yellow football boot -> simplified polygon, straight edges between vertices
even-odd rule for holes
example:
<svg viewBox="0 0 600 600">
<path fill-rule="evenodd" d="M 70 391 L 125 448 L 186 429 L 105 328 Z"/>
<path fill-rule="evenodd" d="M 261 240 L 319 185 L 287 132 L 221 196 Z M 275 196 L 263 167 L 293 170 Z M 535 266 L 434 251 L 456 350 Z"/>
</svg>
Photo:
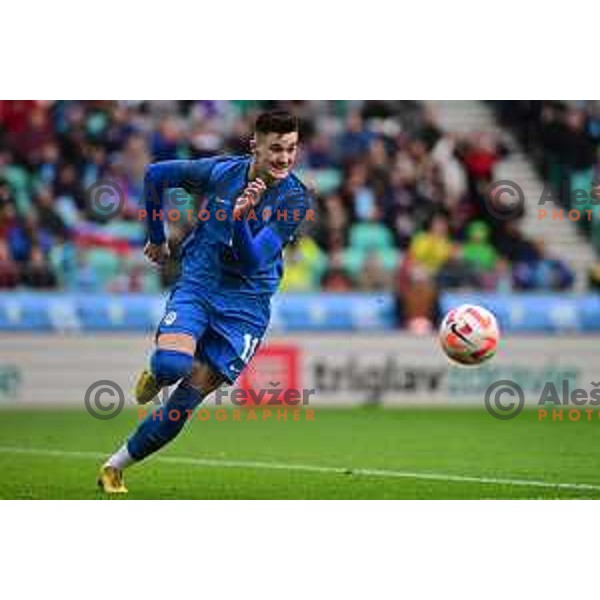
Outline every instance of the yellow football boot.
<svg viewBox="0 0 600 600">
<path fill-rule="evenodd" d="M 149 369 L 144 369 L 140 375 L 135 386 L 134 394 L 136 402 L 141 405 L 147 404 L 155 398 L 162 388 L 159 384 L 156 378 Z"/>
<path fill-rule="evenodd" d="M 128 489 L 124 486 L 123 472 L 115 467 L 103 465 L 100 470 L 97 481 L 98 487 L 104 492 L 108 494 L 124 494 L 128 493 Z"/>
</svg>

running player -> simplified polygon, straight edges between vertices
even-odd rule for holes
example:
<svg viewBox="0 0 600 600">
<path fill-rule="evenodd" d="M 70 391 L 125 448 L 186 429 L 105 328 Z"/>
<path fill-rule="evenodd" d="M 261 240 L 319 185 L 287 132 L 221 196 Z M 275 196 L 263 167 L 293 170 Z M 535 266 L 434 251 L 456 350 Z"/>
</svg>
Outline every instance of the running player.
<svg viewBox="0 0 600 600">
<path fill-rule="evenodd" d="M 149 234 L 144 254 L 153 263 L 162 265 L 169 255 L 163 219 L 163 191 L 168 188 L 183 188 L 190 193 L 203 195 L 207 201 L 197 223 L 182 245 L 181 274 L 172 291 L 156 334 L 156 346 L 148 368 L 140 376 L 135 390 L 136 402 L 144 404 L 154 399 L 163 387 L 179 383 L 164 406 L 147 416 L 123 445 L 101 467 L 97 483 L 106 493 L 126 493 L 122 470 L 157 451 L 176 437 L 191 414 L 206 396 L 225 383 L 233 384 L 259 347 L 270 319 L 270 300 L 277 289 L 283 272 L 282 249 L 292 240 L 303 220 L 313 218 L 308 190 L 291 171 L 298 151 L 298 124 L 296 118 L 284 111 L 262 113 L 256 121 L 250 156 L 225 156 L 189 161 L 168 161 L 151 164 L 146 171 L 144 193 Z M 180 419 L 166 418 L 179 413 Z"/>
</svg>

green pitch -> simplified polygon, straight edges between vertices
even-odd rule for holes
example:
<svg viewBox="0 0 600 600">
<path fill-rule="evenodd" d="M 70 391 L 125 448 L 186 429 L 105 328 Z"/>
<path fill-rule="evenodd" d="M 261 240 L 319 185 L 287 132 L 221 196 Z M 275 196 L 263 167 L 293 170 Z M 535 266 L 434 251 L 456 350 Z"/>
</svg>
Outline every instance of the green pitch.
<svg viewBox="0 0 600 600">
<path fill-rule="evenodd" d="M 130 499 L 190 498 L 205 499 L 327 499 L 556 498 L 600 498 L 600 422 L 538 422 L 536 412 L 525 412 L 512 421 L 497 421 L 481 410 L 415 410 L 352 409 L 315 411 L 314 421 L 262 421 L 258 411 L 256 421 L 217 421 L 214 417 L 205 422 L 193 420 L 175 443 L 147 461 L 128 470 L 126 480 Z M 128 410 L 109 422 L 96 420 L 81 410 L 5 410 L 0 411 L 0 498 L 104 498 L 95 488 L 95 476 L 103 456 L 111 452 L 137 423 L 137 412 Z"/>
</svg>

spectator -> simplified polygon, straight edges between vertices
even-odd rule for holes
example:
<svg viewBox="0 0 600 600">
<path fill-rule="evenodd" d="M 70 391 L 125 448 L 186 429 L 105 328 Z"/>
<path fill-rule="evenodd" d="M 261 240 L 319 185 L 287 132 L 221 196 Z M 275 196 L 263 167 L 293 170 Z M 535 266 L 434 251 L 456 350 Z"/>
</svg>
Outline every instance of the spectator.
<svg viewBox="0 0 600 600">
<path fill-rule="evenodd" d="M 27 286 L 36 289 L 48 289 L 55 288 L 57 284 L 56 278 L 41 249 L 38 245 L 31 248 L 30 256 L 23 270 L 22 283 Z"/>
<path fill-rule="evenodd" d="M 10 188 L 6 182 L 0 181 L 0 239 L 7 240 L 11 230 L 16 226 L 17 214 L 14 200 L 10 192 Z"/>
<path fill-rule="evenodd" d="M 60 238 L 66 238 L 69 234 L 69 230 L 59 213 L 55 210 L 54 199 L 50 191 L 46 188 L 42 188 L 35 196 L 35 204 L 37 211 L 39 226 L 43 228 L 51 234 Z"/>
<path fill-rule="evenodd" d="M 487 184 L 493 180 L 493 171 L 495 166 L 500 159 L 501 155 L 496 141 L 491 134 L 480 134 L 473 135 L 466 143 L 462 158 L 466 168 L 468 176 L 474 186 L 480 183 Z"/>
<path fill-rule="evenodd" d="M 408 327 L 414 326 L 420 331 L 426 321 L 431 320 L 437 296 L 437 278 L 452 256 L 454 251 L 454 246 L 450 238 L 447 218 L 442 214 L 434 214 L 426 231 L 420 233 L 414 236 L 406 258 L 401 264 L 397 278 L 397 293 Z"/>
<path fill-rule="evenodd" d="M 349 115 L 346 124 L 346 129 L 340 139 L 339 146 L 339 150 L 342 163 L 347 163 L 353 160 L 360 159 L 368 152 L 370 142 L 375 137 L 372 132 L 365 128 L 362 117 L 358 111 L 352 111 Z"/>
<path fill-rule="evenodd" d="M 509 220 L 504 222 L 494 230 L 495 245 L 499 253 L 511 263 L 528 262 L 538 259 L 538 251 L 532 241 L 526 239 L 523 235 L 518 226 L 518 221 L 514 220 Z"/>
<path fill-rule="evenodd" d="M 49 141 L 42 146 L 40 153 L 40 161 L 36 168 L 38 180 L 44 185 L 51 185 L 53 181 L 57 178 L 60 158 L 60 150 L 57 144 L 53 141 Z"/>
<path fill-rule="evenodd" d="M 600 292 L 600 263 L 598 260 L 590 269 L 588 275 L 588 284 L 591 290 L 596 292 Z"/>
<path fill-rule="evenodd" d="M 437 288 L 429 272 L 420 265 L 409 253 L 401 263 L 398 272 L 396 280 L 396 293 L 401 312 L 408 328 L 415 326 L 421 328 L 424 321 L 431 322 L 437 297 Z"/>
<path fill-rule="evenodd" d="M 324 291 L 337 292 L 347 292 L 352 290 L 355 286 L 353 279 L 346 270 L 344 266 L 344 259 L 342 251 L 337 251 L 330 255 L 328 268 L 321 279 L 321 286 Z"/>
<path fill-rule="evenodd" d="M 395 164 L 390 174 L 388 193 L 384 205 L 384 218 L 386 223 L 394 232 L 399 248 L 406 249 L 411 244 L 411 239 L 415 232 L 425 226 L 433 211 L 433 201 L 426 196 L 420 185 L 415 164 L 411 158 L 405 153 L 400 153 L 396 158 Z"/>
<path fill-rule="evenodd" d="M 333 150 L 331 146 L 331 140 L 326 134 L 317 134 L 311 141 L 307 150 L 307 162 L 310 167 L 314 169 L 325 169 L 335 167 Z"/>
<path fill-rule="evenodd" d="M 334 194 L 325 198 L 320 212 L 316 232 L 315 230 L 314 237 L 322 250 L 329 254 L 340 250 L 348 246 L 350 219 L 349 213 L 340 195 Z"/>
<path fill-rule="evenodd" d="M 353 291 L 354 284 L 351 278 L 343 268 L 331 268 L 323 275 L 321 282 L 321 287 L 323 291 L 336 293 Z"/>
<path fill-rule="evenodd" d="M 475 221 L 468 226 L 467 231 L 467 240 L 462 248 L 462 259 L 471 270 L 484 289 L 493 289 L 495 286 L 495 273 L 497 266 L 499 257 L 496 250 L 489 240 L 489 227 L 484 223 L 480 221 Z"/>
<path fill-rule="evenodd" d="M 280 289 L 283 291 L 313 291 L 317 289 L 322 275 L 326 267 L 326 259 L 322 252 L 314 240 L 309 237 L 299 237 L 292 241 L 286 249 L 285 254 L 285 269 Z"/>
<path fill-rule="evenodd" d="M 596 158 L 596 142 L 589 133 L 587 129 L 587 119 L 584 111 L 577 109 L 568 109 L 565 115 L 561 139 L 559 139 L 559 150 L 562 161 L 574 171 L 581 171 L 589 169 L 594 165 Z"/>
<path fill-rule="evenodd" d="M 17 266 L 10 253 L 7 243 L 0 237 L 0 289 L 4 289 L 15 288 L 19 282 L 19 272 Z"/>
<path fill-rule="evenodd" d="M 181 131 L 176 119 L 170 116 L 162 118 L 157 131 L 152 136 L 151 144 L 152 154 L 156 161 L 167 160 L 171 160 L 179 158 L 178 154 Z"/>
<path fill-rule="evenodd" d="M 49 253 L 49 260 L 51 267 L 57 278 L 57 284 L 66 289 L 76 289 L 78 261 L 77 256 L 77 251 L 73 243 L 68 238 L 59 235 L 56 239 Z"/>
<path fill-rule="evenodd" d="M 66 197 L 70 199 L 80 211 L 84 211 L 86 207 L 85 204 L 85 196 L 84 191 L 78 178 L 77 170 L 73 164 L 68 163 L 62 165 L 58 171 L 58 175 L 54 183 L 53 195 L 57 198 Z"/>
<path fill-rule="evenodd" d="M 467 288 L 476 289 L 481 286 L 481 282 L 474 272 L 462 258 L 462 249 L 457 245 L 453 247 L 450 257 L 448 260 L 438 272 L 435 279 L 436 286 L 441 289 L 448 289 Z"/>
<path fill-rule="evenodd" d="M 360 273 L 358 277 L 358 289 L 365 291 L 390 291 L 392 288 L 392 276 L 382 263 L 380 255 L 375 252 L 371 252 L 367 255 Z"/>
<path fill-rule="evenodd" d="M 448 222 L 445 216 L 438 214 L 433 217 L 427 230 L 418 234 L 413 237 L 409 250 L 409 255 L 414 267 L 422 270 L 424 275 L 431 278 L 437 274 L 450 258 L 452 253 L 453 244 L 449 237 Z"/>
<path fill-rule="evenodd" d="M 573 285 L 574 277 L 567 265 L 561 260 L 547 256 L 545 252 L 544 244 L 541 240 L 537 242 L 537 258 L 531 261 L 518 263 L 514 269 L 514 280 L 516 289 L 525 290 L 533 290 L 560 291 L 570 289 Z"/>
</svg>

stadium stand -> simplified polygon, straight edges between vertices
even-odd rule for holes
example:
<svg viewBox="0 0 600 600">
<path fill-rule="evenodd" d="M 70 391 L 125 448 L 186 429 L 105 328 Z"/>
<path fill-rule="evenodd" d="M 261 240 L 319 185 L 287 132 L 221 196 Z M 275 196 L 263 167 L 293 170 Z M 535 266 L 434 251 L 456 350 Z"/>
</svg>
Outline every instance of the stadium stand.
<svg viewBox="0 0 600 600">
<path fill-rule="evenodd" d="M 299 174 L 315 192 L 318 215 L 316 222 L 286 253 L 287 272 L 281 288 L 285 292 L 360 292 L 396 296 L 400 322 L 417 330 L 431 326 L 440 290 L 472 290 L 502 293 L 518 290 L 554 291 L 572 288 L 575 274 L 563 260 L 548 256 L 541 241 L 523 235 L 518 220 L 498 223 L 485 210 L 485 195 L 497 167 L 511 153 L 497 130 L 470 133 L 443 131 L 426 104 L 400 101 L 301 101 L 279 102 L 174 101 L 170 102 L 104 101 L 4 101 L 0 103 L 0 288 L 6 290 L 55 290 L 64 293 L 156 294 L 170 284 L 178 266 L 174 262 L 160 275 L 140 258 L 146 232 L 137 212 L 145 166 L 157 160 L 204 157 L 223 151 L 245 153 L 253 120 L 257 111 L 282 105 L 301 117 L 304 146 L 298 167 Z M 90 210 L 88 192 L 100 180 L 116 181 L 126 197 L 122 212 L 108 220 Z M 572 173 L 573 178 L 591 175 L 591 146 L 581 145 L 586 167 Z M 183 235 L 182 223 L 173 223 L 174 238 Z M 591 227 L 592 240 L 600 240 L 600 225 Z M 547 135 L 540 122 L 535 135 Z"/>
</svg>

